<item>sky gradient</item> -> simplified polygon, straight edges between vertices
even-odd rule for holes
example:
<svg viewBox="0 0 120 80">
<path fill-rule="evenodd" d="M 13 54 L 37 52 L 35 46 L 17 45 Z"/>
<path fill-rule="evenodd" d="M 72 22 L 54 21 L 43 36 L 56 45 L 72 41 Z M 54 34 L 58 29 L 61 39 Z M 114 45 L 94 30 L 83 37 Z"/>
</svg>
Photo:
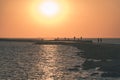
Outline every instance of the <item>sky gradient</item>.
<svg viewBox="0 0 120 80">
<path fill-rule="evenodd" d="M 56 2 L 61 5 L 61 10 L 58 15 L 57 15 L 53 17 L 49 18 L 44 15 L 44 17 L 37 9 L 37 5 L 38 7 L 42 0 L 0 0 L 0 38 L 26 38 L 51 37 L 74 37 L 72 36 L 81 37 L 79 36 L 88 37 L 97 37 L 116 38 L 120 38 L 120 0 L 55 0 Z M 53 1 L 55 1 L 54 0 L 50 0 Z"/>
</svg>

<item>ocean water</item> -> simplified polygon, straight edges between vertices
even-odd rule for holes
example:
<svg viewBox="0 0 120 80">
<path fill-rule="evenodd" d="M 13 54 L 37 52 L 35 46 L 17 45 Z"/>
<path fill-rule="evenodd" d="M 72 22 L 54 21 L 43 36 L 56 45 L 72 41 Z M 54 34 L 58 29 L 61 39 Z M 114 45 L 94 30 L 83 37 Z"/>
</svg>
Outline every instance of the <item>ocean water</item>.
<svg viewBox="0 0 120 80">
<path fill-rule="evenodd" d="M 0 80 L 120 80 L 120 78 L 105 77 L 101 77 L 102 71 L 98 70 L 99 68 L 100 67 L 88 70 L 84 70 L 83 68 L 83 64 L 86 60 L 86 58 L 81 58 L 83 57 L 79 56 L 78 57 L 78 53 L 82 53 L 80 55 L 84 52 L 83 51 L 72 46 L 62 45 L 35 45 L 34 43 L 26 42 L 19 42 L 1 41 L 0 44 Z"/>
</svg>

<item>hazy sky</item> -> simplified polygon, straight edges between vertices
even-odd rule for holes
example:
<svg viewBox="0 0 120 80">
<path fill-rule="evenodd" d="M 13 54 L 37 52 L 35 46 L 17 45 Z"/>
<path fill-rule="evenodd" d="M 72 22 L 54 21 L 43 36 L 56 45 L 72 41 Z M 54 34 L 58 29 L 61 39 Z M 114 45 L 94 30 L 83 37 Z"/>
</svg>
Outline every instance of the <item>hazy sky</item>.
<svg viewBox="0 0 120 80">
<path fill-rule="evenodd" d="M 76 36 L 81 37 L 79 36 L 88 37 L 119 37 L 120 39 L 120 0 L 54 0 L 59 3 L 58 4 L 62 5 L 61 10 L 58 15 L 54 17 L 48 18 L 44 15 L 44 16 L 37 10 L 37 6 L 39 6 L 41 0 L 0 0 L 0 37 L 4 37 L 4 38 L 8 37 L 11 38 L 18 37 L 22 38 L 22 37 L 26 38 L 31 37 L 71 37 Z"/>
</svg>

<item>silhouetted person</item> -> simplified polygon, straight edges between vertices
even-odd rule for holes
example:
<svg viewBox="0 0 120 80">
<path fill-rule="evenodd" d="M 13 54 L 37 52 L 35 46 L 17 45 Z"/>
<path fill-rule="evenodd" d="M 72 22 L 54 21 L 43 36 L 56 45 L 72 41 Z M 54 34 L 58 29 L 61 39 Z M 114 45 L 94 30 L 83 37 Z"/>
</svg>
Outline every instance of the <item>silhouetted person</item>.
<svg viewBox="0 0 120 80">
<path fill-rule="evenodd" d="M 97 42 L 99 43 L 100 42 L 100 38 L 97 38 Z"/>
<path fill-rule="evenodd" d="M 82 41 L 82 36 L 80 38 Z"/>
<path fill-rule="evenodd" d="M 76 37 L 74 35 L 74 40 L 76 40 Z"/>
<path fill-rule="evenodd" d="M 102 43 L 102 38 L 99 38 L 97 39 L 98 43 Z"/>
<path fill-rule="evenodd" d="M 102 38 L 99 39 L 100 43 L 102 43 Z"/>
</svg>

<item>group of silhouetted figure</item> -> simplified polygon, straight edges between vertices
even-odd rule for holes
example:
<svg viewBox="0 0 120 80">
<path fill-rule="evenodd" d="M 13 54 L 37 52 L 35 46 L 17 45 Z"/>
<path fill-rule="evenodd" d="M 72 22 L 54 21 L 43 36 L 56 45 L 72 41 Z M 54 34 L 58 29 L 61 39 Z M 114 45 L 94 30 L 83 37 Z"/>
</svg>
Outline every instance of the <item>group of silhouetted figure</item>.
<svg viewBox="0 0 120 80">
<path fill-rule="evenodd" d="M 102 43 L 102 38 L 99 38 L 97 39 L 98 43 Z"/>
<path fill-rule="evenodd" d="M 69 41 L 73 40 L 76 41 L 84 39 L 82 37 L 82 36 L 79 38 L 78 38 L 74 36 L 73 38 L 65 38 L 67 37 L 63 38 L 60 38 L 58 37 L 53 40 L 62 40 Z"/>
</svg>

